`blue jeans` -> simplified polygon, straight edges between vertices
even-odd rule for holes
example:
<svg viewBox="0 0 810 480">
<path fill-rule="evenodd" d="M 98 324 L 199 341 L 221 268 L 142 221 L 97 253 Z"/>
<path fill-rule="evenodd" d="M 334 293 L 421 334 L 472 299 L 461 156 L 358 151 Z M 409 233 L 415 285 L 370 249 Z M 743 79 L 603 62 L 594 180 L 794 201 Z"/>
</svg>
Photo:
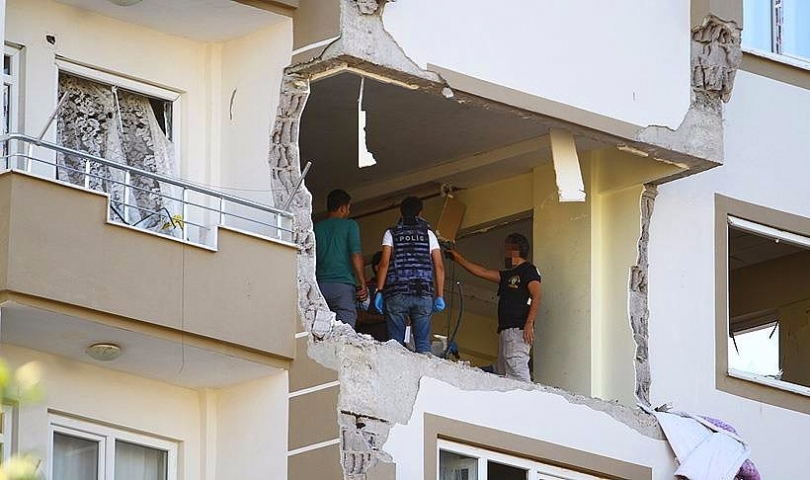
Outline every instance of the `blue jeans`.
<svg viewBox="0 0 810 480">
<path fill-rule="evenodd" d="M 411 319 L 411 331 L 415 341 L 416 353 L 431 352 L 430 332 L 431 328 L 431 318 L 433 303 L 433 298 L 428 296 L 417 297 L 405 295 L 395 295 L 385 299 L 385 314 L 389 337 L 404 345 L 404 339 L 407 320 Z"/>
<path fill-rule="evenodd" d="M 356 290 L 354 285 L 339 283 L 320 283 L 319 281 L 318 285 L 331 311 L 335 312 L 337 320 L 355 327 L 357 317 L 356 302 Z"/>
</svg>

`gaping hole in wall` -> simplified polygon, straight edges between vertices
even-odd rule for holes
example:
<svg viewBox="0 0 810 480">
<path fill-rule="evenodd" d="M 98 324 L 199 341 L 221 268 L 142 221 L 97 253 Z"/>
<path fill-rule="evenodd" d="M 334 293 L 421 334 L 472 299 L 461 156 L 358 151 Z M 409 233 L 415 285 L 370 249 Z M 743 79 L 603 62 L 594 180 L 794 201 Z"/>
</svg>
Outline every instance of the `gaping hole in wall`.
<svg viewBox="0 0 810 480">
<path fill-rule="evenodd" d="M 409 194 L 424 200 L 423 217 L 435 227 L 445 209 L 447 192 L 466 208 L 453 235 L 457 250 L 470 260 L 494 271 L 504 270 L 504 239 L 510 232 L 522 233 L 531 243 L 528 259 L 536 264 L 542 276 L 542 301 L 535 327 L 535 341 L 532 350 L 533 381 L 574 391 L 633 403 L 635 346 L 628 316 L 628 274 L 636 262 L 641 219 L 639 203 L 644 183 L 678 172 L 678 167 L 628 153 L 584 135 L 569 135 L 569 146 L 575 145 L 573 164 L 568 157 L 568 171 L 580 174 L 585 187 L 585 201 L 562 203 L 552 151 L 552 123 L 528 112 L 456 91 L 447 96 L 342 72 L 312 81 L 310 96 L 302 116 L 299 142 L 302 164 L 313 162 L 305 184 L 313 196 L 313 218 L 316 224 L 327 216 L 326 198 L 331 189 L 345 189 L 352 197 L 350 217 L 358 221 L 367 277 L 371 277 L 371 259 L 381 246 L 384 231 L 398 222 L 400 201 Z M 449 309 L 432 317 L 432 340 L 441 344 L 454 334 L 461 299 L 452 275 L 463 284 L 464 309 L 455 341 L 461 360 L 481 367 L 495 363 L 498 350 L 497 285 L 471 276 L 446 258 L 444 297 Z M 364 325 L 362 314 L 358 328 L 384 340 L 386 330 L 382 324 Z"/>
<path fill-rule="evenodd" d="M 810 387 L 810 373 L 808 324 L 810 324 L 810 276 L 810 239 L 743 220 L 733 220 L 729 230 L 728 262 L 729 336 L 729 368 L 732 373 L 738 372 L 806 387 Z"/>
</svg>

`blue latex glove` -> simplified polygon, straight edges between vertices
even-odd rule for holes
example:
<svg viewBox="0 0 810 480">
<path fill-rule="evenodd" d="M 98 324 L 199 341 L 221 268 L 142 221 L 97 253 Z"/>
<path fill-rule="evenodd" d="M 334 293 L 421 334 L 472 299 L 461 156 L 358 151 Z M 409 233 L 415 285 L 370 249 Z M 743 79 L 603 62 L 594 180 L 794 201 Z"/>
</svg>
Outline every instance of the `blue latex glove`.
<svg viewBox="0 0 810 480">
<path fill-rule="evenodd" d="M 382 292 L 377 292 L 374 299 L 374 305 L 375 309 L 379 312 L 383 312 L 384 302 L 383 296 Z"/>
<path fill-rule="evenodd" d="M 441 297 L 437 297 L 434 301 L 433 307 L 433 311 L 437 313 L 442 312 L 445 308 L 445 302 L 443 298 Z"/>
</svg>

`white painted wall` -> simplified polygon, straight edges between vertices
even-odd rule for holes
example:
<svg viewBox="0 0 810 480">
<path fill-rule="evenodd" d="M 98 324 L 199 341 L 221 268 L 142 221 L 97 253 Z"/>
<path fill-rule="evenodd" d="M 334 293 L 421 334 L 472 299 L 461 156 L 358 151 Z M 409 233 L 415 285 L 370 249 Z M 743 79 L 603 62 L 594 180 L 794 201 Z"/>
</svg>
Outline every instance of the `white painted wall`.
<svg viewBox="0 0 810 480">
<path fill-rule="evenodd" d="M 5 39 L 5 18 L 6 4 L 6 0 L 0 0 L 0 38 Z"/>
<path fill-rule="evenodd" d="M 741 71 L 737 75 L 733 97 L 726 108 L 725 141 L 726 160 L 724 166 L 699 175 L 663 186 L 656 202 L 651 231 L 650 258 L 650 346 L 652 377 L 652 401 L 656 405 L 672 401 L 679 409 L 719 417 L 734 425 L 753 446 L 753 458 L 764 478 L 803 478 L 807 476 L 806 446 L 810 441 L 810 417 L 715 390 L 715 299 L 714 192 L 741 200 L 792 213 L 810 217 L 810 190 L 807 186 L 810 170 L 810 91 Z"/>
<path fill-rule="evenodd" d="M 222 148 L 221 183 L 223 187 L 239 187 L 227 190 L 235 194 L 272 204 L 267 156 L 270 142 L 270 134 L 275 118 L 283 70 L 289 64 L 292 47 L 292 21 L 288 19 L 281 23 L 222 44 L 221 107 Z"/>
<path fill-rule="evenodd" d="M 224 43 L 221 48 L 221 90 L 218 125 L 221 130 L 221 148 L 219 170 L 220 185 L 223 191 L 270 205 L 274 204 L 271 188 L 268 154 L 271 133 L 275 119 L 283 70 L 289 64 L 292 47 L 292 20 L 288 19 L 281 23 Z M 233 225 L 253 230 L 257 226 L 235 220 Z M 244 209 L 235 209 L 234 213 L 244 212 Z"/>
<path fill-rule="evenodd" d="M 272 478 L 287 478 L 288 400 L 288 376 L 286 371 L 275 375 L 218 390 L 217 398 L 217 461 L 216 465 L 217 479 L 233 479 L 258 480 Z"/>
<path fill-rule="evenodd" d="M 653 468 L 655 480 L 672 480 L 674 465 L 668 445 L 663 441 L 651 439 L 631 429 L 607 415 L 585 406 L 573 404 L 561 396 L 549 393 L 517 390 L 506 392 L 480 391 L 463 391 L 435 379 L 423 377 L 409 424 L 394 426 L 382 450 L 392 455 L 397 465 L 397 478 L 410 479 L 424 478 L 424 414 L 428 413 L 459 421 L 556 444 Z M 472 439 L 483 446 L 487 443 L 486 438 Z"/>
<path fill-rule="evenodd" d="M 408 55 L 423 68 L 429 63 L 541 97 L 642 126 L 654 124 L 677 128 L 689 106 L 690 72 L 689 53 L 690 49 L 689 0 L 668 0 L 652 2 L 587 0 L 574 2 L 567 0 L 518 0 L 504 3 L 487 0 L 411 0 L 387 4 L 384 13 L 385 26 Z"/>
</svg>

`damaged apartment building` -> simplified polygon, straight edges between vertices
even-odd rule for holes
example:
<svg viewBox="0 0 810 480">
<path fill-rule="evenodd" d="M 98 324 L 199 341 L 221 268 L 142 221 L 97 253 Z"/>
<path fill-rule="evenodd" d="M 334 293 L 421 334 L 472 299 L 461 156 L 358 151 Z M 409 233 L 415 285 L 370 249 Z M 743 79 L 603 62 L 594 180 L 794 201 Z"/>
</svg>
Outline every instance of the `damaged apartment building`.
<svg viewBox="0 0 810 480">
<path fill-rule="evenodd" d="M 45 396 L 37 402 L 3 400 L 2 457 L 31 452 L 50 479 L 526 479 L 799 479 L 807 476 L 806 444 L 810 443 L 810 192 L 810 10 L 799 0 L 670 0 L 661 2 L 529 0 L 0 0 L 4 45 L 0 250 L 0 356 L 14 367 L 36 362 Z M 496 268 L 506 234 L 517 231 L 529 238 L 544 290 L 532 350 L 532 383 L 484 372 L 497 358 L 496 290 L 446 260 L 446 311 L 432 316 L 432 334 L 441 352 L 451 339 L 459 354 L 451 359 L 414 353 L 392 341 L 380 342 L 335 320 L 316 285 L 313 222 L 324 215 L 326 194 L 337 187 L 350 191 L 367 267 L 405 195 L 423 198 L 425 218 L 472 261 Z"/>
</svg>

